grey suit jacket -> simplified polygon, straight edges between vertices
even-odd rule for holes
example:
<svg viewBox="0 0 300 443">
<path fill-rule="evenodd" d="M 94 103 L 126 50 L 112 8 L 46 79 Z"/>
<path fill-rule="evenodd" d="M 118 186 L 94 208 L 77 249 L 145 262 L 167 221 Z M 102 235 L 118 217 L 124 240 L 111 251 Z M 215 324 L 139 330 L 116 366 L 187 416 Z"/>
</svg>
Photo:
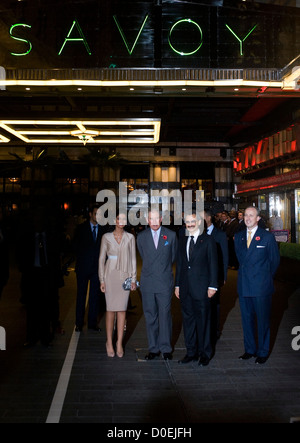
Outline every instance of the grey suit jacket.
<svg viewBox="0 0 300 443">
<path fill-rule="evenodd" d="M 141 291 L 150 292 L 159 292 L 172 291 L 174 284 L 174 278 L 172 269 L 172 265 L 175 260 L 177 252 L 177 240 L 176 233 L 162 226 L 159 239 L 158 248 L 155 248 L 150 227 L 139 234 L 137 238 L 137 246 L 143 262 L 140 281 Z"/>
</svg>

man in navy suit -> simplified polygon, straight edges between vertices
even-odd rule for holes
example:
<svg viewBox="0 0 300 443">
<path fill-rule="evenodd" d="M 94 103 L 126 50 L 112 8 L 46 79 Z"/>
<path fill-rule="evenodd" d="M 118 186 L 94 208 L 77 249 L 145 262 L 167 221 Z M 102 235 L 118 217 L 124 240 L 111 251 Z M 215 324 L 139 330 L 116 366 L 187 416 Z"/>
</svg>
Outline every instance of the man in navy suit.
<svg viewBox="0 0 300 443">
<path fill-rule="evenodd" d="M 238 281 L 238 290 L 244 337 L 244 341 L 245 353 L 238 358 L 246 360 L 256 356 L 256 363 L 261 364 L 266 362 L 269 354 L 270 332 L 270 319 L 272 295 L 274 291 L 274 275 L 279 265 L 280 259 L 279 249 L 273 234 L 259 227 L 258 224 L 260 218 L 257 208 L 253 207 L 248 207 L 245 211 L 244 217 L 246 229 L 235 234 L 234 242 L 236 254 L 239 262 Z M 258 344 L 256 344 L 255 335 L 255 317 L 257 321 Z"/>
<path fill-rule="evenodd" d="M 88 328 L 93 330 L 100 331 L 98 324 L 98 317 L 100 305 L 100 283 L 98 275 L 98 265 L 101 241 L 102 236 L 104 232 L 104 227 L 98 225 L 96 217 L 98 206 L 95 205 L 89 209 L 89 219 L 77 227 L 74 238 L 74 248 L 76 256 L 76 266 L 75 268 L 77 280 L 77 292 L 76 315 L 76 331 L 81 332 L 84 321 L 86 298 L 87 294 L 88 284 L 90 285 L 89 292 Z"/>
<path fill-rule="evenodd" d="M 171 343 L 172 327 L 171 304 L 172 296 L 174 288 L 174 278 L 172 270 L 172 265 L 175 260 L 177 251 L 177 240 L 176 233 L 165 227 L 161 226 L 162 218 L 160 211 L 151 208 L 148 214 L 148 220 L 149 228 L 139 233 L 137 239 L 137 246 L 143 262 L 141 273 L 140 284 L 142 295 L 142 300 L 147 332 L 149 353 L 145 357 L 146 360 L 152 360 L 159 356 L 161 351 L 165 360 L 172 359 L 172 348 Z"/>
<path fill-rule="evenodd" d="M 204 366 L 208 365 L 212 355 L 211 334 L 211 299 L 216 293 L 218 286 L 218 267 L 217 248 L 214 239 L 203 231 L 203 222 L 200 216 L 196 213 L 186 214 L 185 218 L 187 235 L 180 237 L 178 252 L 175 285 L 175 294 L 180 300 L 182 315 L 185 342 L 187 353 L 183 359 L 178 361 L 182 365 L 199 359 L 199 365 Z"/>
</svg>

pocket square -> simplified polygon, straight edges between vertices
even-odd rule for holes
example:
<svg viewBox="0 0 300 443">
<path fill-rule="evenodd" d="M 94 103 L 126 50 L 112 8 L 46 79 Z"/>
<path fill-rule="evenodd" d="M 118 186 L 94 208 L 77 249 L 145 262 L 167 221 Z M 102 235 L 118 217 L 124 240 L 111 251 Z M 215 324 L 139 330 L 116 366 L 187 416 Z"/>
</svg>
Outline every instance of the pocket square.
<svg viewBox="0 0 300 443">
<path fill-rule="evenodd" d="M 260 248 L 265 248 L 267 246 L 262 245 L 258 245 L 255 247 Z"/>
</svg>

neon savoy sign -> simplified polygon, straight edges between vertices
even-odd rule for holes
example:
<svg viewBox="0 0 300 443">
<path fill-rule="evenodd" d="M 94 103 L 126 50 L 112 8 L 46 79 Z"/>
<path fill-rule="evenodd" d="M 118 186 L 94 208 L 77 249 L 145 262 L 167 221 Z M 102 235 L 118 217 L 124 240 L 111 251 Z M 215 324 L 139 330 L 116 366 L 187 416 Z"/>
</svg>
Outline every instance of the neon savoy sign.
<svg viewBox="0 0 300 443">
<path fill-rule="evenodd" d="M 182 56 L 188 56 L 193 55 L 201 49 L 203 42 L 203 32 L 199 24 L 195 21 L 188 18 L 177 20 L 170 28 L 168 35 L 168 43 L 170 48 L 173 52 Z M 91 49 L 78 21 L 79 20 L 74 20 L 57 54 L 61 56 L 67 45 L 76 42 L 80 42 L 88 55 L 92 55 Z M 186 52 L 180 50 L 178 43 L 174 36 L 174 31 L 183 25 L 191 27 L 198 35 L 198 39 L 194 42 L 194 48 Z M 24 43 L 28 47 L 21 53 L 13 52 L 9 53 L 14 56 L 26 56 L 32 51 L 33 47 L 32 43 L 28 40 L 17 35 L 18 28 L 27 28 L 31 29 L 31 25 L 23 23 L 16 23 L 11 26 L 9 32 L 12 39 Z M 146 15 L 139 29 L 133 44 L 130 47 L 130 45 L 116 15 L 114 15 L 113 18 L 117 29 L 120 34 L 122 40 L 129 55 L 133 54 L 134 50 L 147 21 L 149 16 Z M 244 43 L 257 27 L 257 23 L 249 29 L 245 36 L 238 36 L 237 34 L 229 25 L 225 24 L 226 28 L 230 33 L 238 42 L 240 56 L 244 55 Z M 73 36 L 77 32 L 77 37 Z"/>
</svg>

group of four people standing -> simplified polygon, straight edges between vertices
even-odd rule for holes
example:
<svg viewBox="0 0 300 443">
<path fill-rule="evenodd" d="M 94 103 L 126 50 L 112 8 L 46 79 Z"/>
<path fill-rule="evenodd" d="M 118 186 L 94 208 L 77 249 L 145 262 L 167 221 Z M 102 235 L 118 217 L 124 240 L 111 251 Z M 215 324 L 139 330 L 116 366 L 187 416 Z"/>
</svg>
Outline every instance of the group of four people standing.
<svg viewBox="0 0 300 443">
<path fill-rule="evenodd" d="M 223 239 L 214 239 L 210 229 L 205 233 L 203 219 L 194 211 L 185 215 L 186 233 L 178 238 L 175 232 L 163 226 L 160 212 L 152 208 L 148 213 L 148 228 L 140 232 L 137 238 L 137 247 L 142 260 L 140 284 L 148 342 L 148 353 L 144 359 L 153 360 L 161 354 L 164 359 L 172 359 L 172 325 L 171 304 L 174 287 L 173 264 L 176 260 L 175 293 L 181 305 L 184 336 L 187 353 L 178 363 L 184 364 L 199 360 L 199 365 L 207 366 L 212 356 L 211 327 L 211 313 L 212 301 L 217 297 L 220 287 L 226 279 L 227 270 L 226 259 L 223 263 L 223 276 L 220 280 L 220 263 L 217 245 L 224 244 Z M 77 286 L 76 331 L 82 331 L 87 287 L 90 281 L 88 327 L 97 330 L 97 305 L 99 301 L 99 286 L 105 294 L 106 306 L 106 349 L 108 357 L 114 357 L 113 332 L 116 317 L 117 331 L 116 353 L 119 358 L 124 356 L 123 341 L 125 319 L 130 290 L 135 290 L 137 280 L 135 237 L 126 231 L 127 215 L 121 213 L 117 214 L 114 231 L 103 233 L 103 228 L 97 222 L 97 206 L 90 210 L 90 219 L 79 227 L 75 237 Z M 246 230 L 237 234 L 236 250 L 240 265 L 238 280 L 238 288 L 244 333 L 245 353 L 240 357 L 244 360 L 256 356 L 256 363 L 265 363 L 269 350 L 271 297 L 274 289 L 273 278 L 279 263 L 279 254 L 277 245 L 273 235 L 257 227 L 259 216 L 257 209 L 249 206 L 245 212 Z M 253 242 L 247 244 L 247 232 L 251 229 L 257 231 Z M 258 325 L 258 346 L 255 341 L 254 319 L 256 315 Z M 127 277 L 131 277 L 131 288 L 124 291 L 123 284 Z"/>
</svg>

